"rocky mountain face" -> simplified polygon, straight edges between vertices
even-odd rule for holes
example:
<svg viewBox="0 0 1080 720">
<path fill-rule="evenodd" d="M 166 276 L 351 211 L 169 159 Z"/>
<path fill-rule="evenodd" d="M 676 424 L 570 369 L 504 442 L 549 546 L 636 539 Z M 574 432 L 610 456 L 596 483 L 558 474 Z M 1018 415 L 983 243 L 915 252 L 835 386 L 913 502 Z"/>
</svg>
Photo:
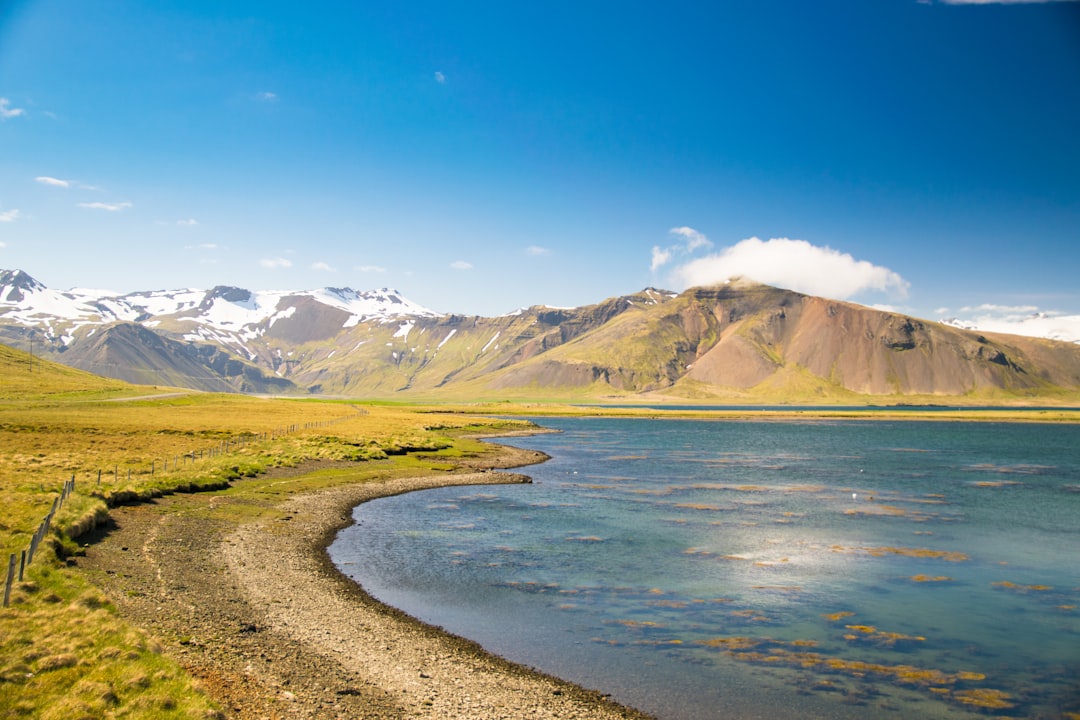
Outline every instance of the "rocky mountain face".
<svg viewBox="0 0 1080 720">
<path fill-rule="evenodd" d="M 391 289 L 359 292 L 346 288 L 298 292 L 253 292 L 234 287 L 115 295 L 89 290 L 53 291 L 19 271 L 0 271 L 0 342 L 36 352 L 74 367 L 134 382 L 213 390 L 378 397 L 512 398 L 549 397 L 592 399 L 660 394 L 685 399 L 827 401 L 873 396 L 1053 397 L 1080 392 L 1080 345 L 1018 336 L 982 334 L 928 321 L 742 281 L 677 294 L 653 289 L 570 310 L 538 306 L 494 318 L 442 314 L 414 305 Z"/>
</svg>

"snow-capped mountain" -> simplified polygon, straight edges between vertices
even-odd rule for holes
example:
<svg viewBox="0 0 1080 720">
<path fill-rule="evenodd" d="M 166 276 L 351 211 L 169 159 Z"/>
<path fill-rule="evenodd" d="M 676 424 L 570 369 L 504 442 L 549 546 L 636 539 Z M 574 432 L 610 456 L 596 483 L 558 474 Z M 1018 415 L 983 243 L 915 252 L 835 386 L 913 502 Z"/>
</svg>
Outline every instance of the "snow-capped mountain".
<svg viewBox="0 0 1080 720">
<path fill-rule="evenodd" d="M 939 320 L 941 323 L 962 329 L 974 331 L 1004 333 L 1043 338 L 1080 344 L 1080 315 L 1069 315 L 1034 312 L 1026 314 L 997 314 L 983 313 L 971 318 L 962 318 L 952 317 Z"/>
<path fill-rule="evenodd" d="M 334 395 L 351 397 L 510 398 L 631 398 L 652 394 L 708 400 L 815 402 L 865 396 L 1001 398 L 1070 398 L 1080 393 L 1080 345 L 1042 339 L 971 331 L 854 304 L 808 296 L 747 281 L 674 293 L 652 289 L 575 308 L 536 306 L 496 318 L 440 314 L 414 304 L 391 289 L 361 292 L 348 289 L 260 292 L 231 287 L 121 294 L 85 289 L 55 292 L 21 271 L 0 271 L 0 342 L 84 370 L 140 384 L 192 387 L 202 390 Z"/>
<path fill-rule="evenodd" d="M 0 318 L 40 331 L 47 338 L 67 347 L 80 328 L 93 327 L 120 321 L 137 323 L 149 328 L 167 328 L 180 333 L 185 340 L 225 343 L 247 352 L 245 342 L 261 337 L 279 321 L 293 316 L 299 307 L 309 303 L 340 312 L 342 328 L 353 327 L 362 322 L 389 322 L 412 317 L 440 317 L 437 313 L 408 300 L 391 288 L 359 292 L 350 288 L 326 288 L 308 291 L 251 291 L 234 287 L 220 286 L 207 290 L 188 289 L 120 294 L 106 290 L 78 289 L 60 291 L 49 288 L 21 270 L 0 270 Z"/>
</svg>

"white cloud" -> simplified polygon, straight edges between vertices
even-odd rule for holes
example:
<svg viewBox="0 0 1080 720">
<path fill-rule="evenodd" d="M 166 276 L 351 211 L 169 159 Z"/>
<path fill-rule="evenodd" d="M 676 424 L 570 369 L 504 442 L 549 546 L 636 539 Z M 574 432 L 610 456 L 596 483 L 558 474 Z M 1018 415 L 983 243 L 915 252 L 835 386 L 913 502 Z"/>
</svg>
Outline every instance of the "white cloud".
<svg viewBox="0 0 1080 720">
<path fill-rule="evenodd" d="M 462 260 L 458 260 L 451 263 L 450 267 L 456 270 L 468 270 L 473 268 L 473 265 L 470 263 Z"/>
<path fill-rule="evenodd" d="M 34 179 L 35 181 L 41 184 L 57 187 L 68 188 L 72 187 L 72 181 L 55 178 L 47 176 L 39 176 Z"/>
<path fill-rule="evenodd" d="M 997 315 L 1030 315 L 1039 311 L 1038 306 L 1032 305 L 1020 305 L 1014 306 L 985 303 L 977 306 L 965 306 L 960 309 L 961 313 L 981 312 Z"/>
<path fill-rule="evenodd" d="M 190 219 L 176 221 L 176 224 L 180 226 L 195 226 L 199 225 L 198 221 L 193 218 L 188 218 Z"/>
<path fill-rule="evenodd" d="M 259 263 L 262 267 L 270 269 L 284 269 L 292 267 L 292 262 L 287 259 L 279 257 L 275 257 L 273 258 L 264 258 L 259 261 Z"/>
<path fill-rule="evenodd" d="M 387 272 L 387 269 L 383 267 L 374 265 L 361 265 L 354 268 L 357 271 L 365 273 L 383 273 Z"/>
<path fill-rule="evenodd" d="M 526 254 L 533 256 L 542 256 L 550 254 L 550 250 L 544 247 L 533 245 L 526 247 Z"/>
<path fill-rule="evenodd" d="M 441 84 L 445 84 L 446 78 L 444 74 L 440 71 L 436 71 L 434 74 L 434 78 L 437 83 Z"/>
<path fill-rule="evenodd" d="M 25 109 L 10 107 L 10 100 L 5 97 L 0 97 L 0 120 L 5 120 L 20 116 L 25 115 Z"/>
<path fill-rule="evenodd" d="M 654 272 L 659 268 L 668 263 L 674 255 L 670 249 L 663 249 L 658 246 L 654 246 L 652 249 L 652 258 L 650 270 Z"/>
<path fill-rule="evenodd" d="M 276 93 L 267 91 L 257 93 L 254 97 L 255 100 L 262 102 L 272 103 L 278 101 L 278 97 Z"/>
<path fill-rule="evenodd" d="M 69 188 L 76 188 L 84 190 L 98 191 L 102 191 L 101 187 L 90 185 L 74 180 L 68 180 L 56 178 L 48 176 L 39 176 L 34 179 L 38 183 L 54 187 Z"/>
<path fill-rule="evenodd" d="M 805 293 L 839 299 L 847 299 L 867 291 L 885 292 L 900 298 L 906 297 L 909 284 L 898 274 L 886 268 L 855 259 L 851 255 L 804 241 L 781 238 L 765 241 L 752 237 L 708 256 L 692 260 L 674 269 L 671 278 L 684 287 L 714 285 L 741 276 L 772 285 Z"/>
<path fill-rule="evenodd" d="M 17 209 L 13 209 L 9 210 L 0 212 L 0 222 L 13 222 L 21 216 L 21 212 Z"/>
<path fill-rule="evenodd" d="M 2 241 L 0 241 L 0 249 L 5 248 L 6 248 L 6 243 Z"/>
<path fill-rule="evenodd" d="M 690 254 L 703 247 L 707 247 L 712 245 L 705 235 L 691 227 L 681 226 L 669 229 L 668 233 L 675 242 L 667 247 L 653 246 L 651 268 L 653 272 L 671 261 L 677 255 Z"/>
<path fill-rule="evenodd" d="M 336 272 L 335 268 L 334 268 L 325 262 L 318 261 L 313 263 L 310 267 L 310 269 L 318 271 L 329 272 Z"/>
<path fill-rule="evenodd" d="M 701 247 L 707 246 L 711 246 L 712 243 L 707 239 L 705 235 L 694 229 L 686 226 L 669 229 L 669 234 L 686 238 L 686 242 L 685 247 L 687 252 L 692 252 Z"/>
<path fill-rule="evenodd" d="M 117 212 L 134 206 L 131 202 L 110 203 L 100 202 L 89 202 L 87 203 L 78 203 L 77 206 L 82 208 L 91 209 L 96 209 L 105 210 L 111 212 Z"/>
</svg>

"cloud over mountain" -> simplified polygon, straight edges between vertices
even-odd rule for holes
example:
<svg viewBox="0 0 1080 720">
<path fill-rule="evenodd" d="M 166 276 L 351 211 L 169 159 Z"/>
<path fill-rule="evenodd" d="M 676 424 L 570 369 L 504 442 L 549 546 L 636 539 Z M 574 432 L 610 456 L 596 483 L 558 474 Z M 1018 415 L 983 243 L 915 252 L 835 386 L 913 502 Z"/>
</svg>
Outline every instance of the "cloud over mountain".
<svg viewBox="0 0 1080 720">
<path fill-rule="evenodd" d="M 827 247 L 816 246 L 804 240 L 776 238 L 765 241 L 753 236 L 710 255 L 690 260 L 674 268 L 670 277 L 680 288 L 714 285 L 739 276 L 748 277 L 760 282 L 805 293 L 838 299 L 847 299 L 866 292 L 879 292 L 900 298 L 905 298 L 910 284 L 896 272 Z M 654 266 L 657 254 L 654 249 Z"/>
</svg>

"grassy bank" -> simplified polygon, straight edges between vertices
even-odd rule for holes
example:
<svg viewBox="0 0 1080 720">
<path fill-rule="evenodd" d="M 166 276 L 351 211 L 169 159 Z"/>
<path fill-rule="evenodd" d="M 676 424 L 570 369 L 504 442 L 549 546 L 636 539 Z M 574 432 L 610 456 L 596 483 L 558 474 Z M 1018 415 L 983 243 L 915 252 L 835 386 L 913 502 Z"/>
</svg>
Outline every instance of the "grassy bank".
<svg viewBox="0 0 1080 720">
<path fill-rule="evenodd" d="M 81 544 L 116 504 L 148 501 L 165 494 L 203 490 L 226 496 L 227 502 L 205 504 L 225 522 L 238 523 L 265 516 L 286 496 L 339 484 L 376 481 L 392 476 L 447 472 L 464 458 L 490 452 L 486 446 L 462 435 L 501 427 L 519 429 L 521 423 L 494 423 L 464 414 L 435 418 L 406 408 L 252 398 L 132 387 L 39 362 L 32 382 L 6 382 L 0 392 L 0 544 L 5 571 L 9 554 L 21 555 L 68 480 L 75 478 L 74 492 L 66 499 L 23 577 L 13 585 L 9 607 L 0 610 L 0 716 L 16 718 L 180 718 L 217 717 L 218 710 L 181 667 L 161 653 L 159 642 L 126 622 L 77 568 Z M 282 478 L 281 469 L 318 460 L 331 468 Z M 0 377 L 25 377 L 3 366 L 5 357 L 0 356 Z"/>
</svg>

